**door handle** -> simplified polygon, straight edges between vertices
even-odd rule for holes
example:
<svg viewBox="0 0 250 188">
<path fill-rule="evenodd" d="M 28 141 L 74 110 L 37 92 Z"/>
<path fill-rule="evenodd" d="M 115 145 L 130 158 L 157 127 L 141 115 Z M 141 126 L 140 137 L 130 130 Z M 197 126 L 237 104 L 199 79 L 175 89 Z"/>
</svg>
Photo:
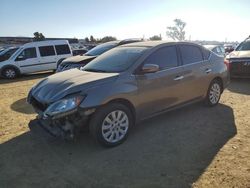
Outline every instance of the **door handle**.
<svg viewBox="0 0 250 188">
<path fill-rule="evenodd" d="M 174 79 L 174 81 L 179 81 L 183 79 L 185 77 L 183 76 L 176 76 Z"/>
<path fill-rule="evenodd" d="M 206 69 L 205 71 L 207 74 L 211 72 L 213 70 L 211 69 L 207 68 L 209 69 Z"/>
</svg>

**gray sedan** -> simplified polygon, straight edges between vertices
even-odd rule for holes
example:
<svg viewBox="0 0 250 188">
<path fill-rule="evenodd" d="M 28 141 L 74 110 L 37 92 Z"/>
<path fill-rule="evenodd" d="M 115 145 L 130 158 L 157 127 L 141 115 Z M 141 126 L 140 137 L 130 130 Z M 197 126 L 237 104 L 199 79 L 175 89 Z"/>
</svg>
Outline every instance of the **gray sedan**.
<svg viewBox="0 0 250 188">
<path fill-rule="evenodd" d="M 43 80 L 31 89 L 28 96 L 28 101 L 34 108 L 38 114 L 38 118 L 32 126 L 40 126 L 49 133 L 55 136 L 62 136 L 65 138 L 73 138 L 78 130 L 84 127 L 88 127 L 96 141 L 105 146 L 115 146 L 122 143 L 127 137 L 130 129 L 137 122 L 179 107 L 198 101 L 203 101 L 209 106 L 214 106 L 218 104 L 221 94 L 229 82 L 228 65 L 224 58 L 217 55 L 199 45 L 186 42 L 140 42 L 117 47 L 101 55 L 92 61 L 81 70 L 76 69 L 70 70 L 53 75 Z"/>
</svg>

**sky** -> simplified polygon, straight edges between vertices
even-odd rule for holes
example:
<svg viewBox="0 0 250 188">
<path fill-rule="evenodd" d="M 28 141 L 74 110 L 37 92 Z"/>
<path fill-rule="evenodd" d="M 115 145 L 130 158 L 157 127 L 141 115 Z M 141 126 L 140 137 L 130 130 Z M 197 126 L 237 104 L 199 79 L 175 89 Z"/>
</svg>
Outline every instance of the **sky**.
<svg viewBox="0 0 250 188">
<path fill-rule="evenodd" d="M 0 36 L 33 36 L 33 33 L 37 31 L 43 33 L 45 37 L 56 37 L 83 38 L 92 35 L 96 38 L 101 38 L 105 36 L 114 36 L 119 39 L 143 37 L 148 38 L 152 36 L 161 34 L 162 38 L 167 40 L 166 31 L 168 26 L 172 26 L 175 18 L 181 19 L 187 23 L 185 30 L 187 39 L 196 40 L 238 41 L 241 41 L 250 35 L 250 0 L 208 0 L 204 1 L 200 0 L 109 0 L 0 0 Z"/>
</svg>

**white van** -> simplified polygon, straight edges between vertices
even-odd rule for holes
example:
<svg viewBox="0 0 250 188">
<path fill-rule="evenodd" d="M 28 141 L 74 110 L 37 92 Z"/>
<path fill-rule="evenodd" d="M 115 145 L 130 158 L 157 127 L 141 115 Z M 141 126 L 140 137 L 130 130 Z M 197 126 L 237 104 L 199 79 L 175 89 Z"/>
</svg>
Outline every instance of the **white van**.
<svg viewBox="0 0 250 188">
<path fill-rule="evenodd" d="M 33 42 L 25 44 L 18 49 L 9 59 L 0 63 L 0 72 L 3 77 L 11 79 L 14 78 L 20 74 L 31 73 L 42 71 L 51 70 L 56 70 L 59 62 L 68 57 L 72 56 L 72 52 L 69 44 L 67 40 L 55 40 L 51 41 L 45 41 Z"/>
</svg>

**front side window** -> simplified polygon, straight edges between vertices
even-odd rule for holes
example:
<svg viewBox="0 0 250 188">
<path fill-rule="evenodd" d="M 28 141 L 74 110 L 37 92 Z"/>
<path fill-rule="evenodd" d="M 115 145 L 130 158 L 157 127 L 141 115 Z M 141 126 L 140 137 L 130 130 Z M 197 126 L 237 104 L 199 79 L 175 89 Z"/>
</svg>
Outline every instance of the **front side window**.
<svg viewBox="0 0 250 188">
<path fill-rule="evenodd" d="M 154 52 L 145 60 L 144 64 L 155 64 L 159 66 L 160 70 L 168 69 L 170 68 L 177 67 L 178 65 L 178 60 L 176 51 L 176 47 L 174 46 L 170 46 L 168 47 L 164 47 Z"/>
<path fill-rule="evenodd" d="M 55 45 L 57 55 L 70 54 L 70 49 L 68 45 Z"/>
<path fill-rule="evenodd" d="M 236 49 L 236 51 L 249 51 L 250 49 L 250 39 L 249 41 L 245 41 L 240 44 Z"/>
<path fill-rule="evenodd" d="M 23 60 L 34 58 L 35 58 L 37 57 L 36 48 L 27 48 L 23 50 L 18 56 L 16 60 L 20 60 L 18 61 Z"/>
<path fill-rule="evenodd" d="M 194 63 L 203 61 L 203 58 L 201 50 L 200 51 L 199 47 L 191 45 L 179 45 L 183 64 L 184 65 L 186 65 Z"/>
<path fill-rule="evenodd" d="M 39 47 L 39 50 L 41 57 L 51 56 L 55 55 L 54 47 L 52 46 L 41 46 L 43 47 Z"/>
</svg>

